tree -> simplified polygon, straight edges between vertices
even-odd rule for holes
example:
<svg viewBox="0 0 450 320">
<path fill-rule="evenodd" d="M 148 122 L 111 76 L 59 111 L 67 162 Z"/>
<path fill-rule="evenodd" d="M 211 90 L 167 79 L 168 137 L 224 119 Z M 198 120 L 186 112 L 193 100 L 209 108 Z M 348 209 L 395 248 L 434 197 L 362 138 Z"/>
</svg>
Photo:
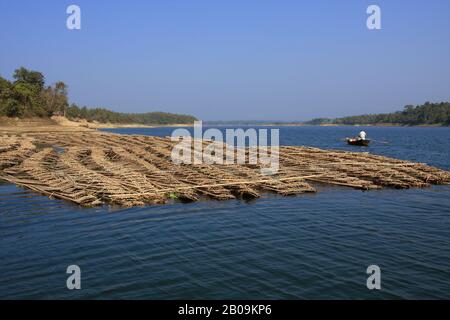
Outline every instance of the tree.
<svg viewBox="0 0 450 320">
<path fill-rule="evenodd" d="M 68 106 L 68 104 L 67 91 L 68 87 L 64 82 L 60 81 L 55 84 L 56 100 L 56 107 L 58 111 L 62 112 L 65 117 L 66 113 L 66 110 Z"/>
<path fill-rule="evenodd" d="M 15 71 L 13 77 L 16 80 L 12 83 L 4 78 L 0 77 L 0 115 L 14 117 L 49 117 L 55 114 L 63 114 L 72 119 L 84 119 L 91 121 L 118 123 L 166 124 L 169 123 L 191 123 L 197 119 L 191 116 L 174 114 L 159 112 L 152 112 L 140 114 L 121 113 L 115 112 L 102 108 L 89 109 L 85 107 L 80 108 L 73 103 L 69 108 L 67 93 L 68 87 L 64 82 L 58 81 L 52 86 L 45 87 L 45 79 L 42 73 L 21 67 Z"/>
<path fill-rule="evenodd" d="M 13 77 L 16 81 L 16 83 L 19 82 L 25 83 L 30 85 L 37 86 L 41 91 L 44 87 L 45 81 L 45 79 L 42 73 L 37 71 L 32 71 L 27 69 L 23 67 L 20 68 L 15 70 Z"/>
<path fill-rule="evenodd" d="M 67 86 L 64 82 L 58 81 L 60 82 L 55 83 L 53 87 L 49 86 L 41 91 L 41 96 L 45 103 L 45 108 L 48 116 L 51 116 L 55 114 L 66 114 L 66 110 L 68 106 L 67 90 Z"/>
<path fill-rule="evenodd" d="M 0 116 L 4 116 L 15 117 L 20 115 L 21 111 L 18 102 L 13 99 L 13 92 L 11 83 L 7 80 L 1 77 L 0 78 Z"/>
</svg>

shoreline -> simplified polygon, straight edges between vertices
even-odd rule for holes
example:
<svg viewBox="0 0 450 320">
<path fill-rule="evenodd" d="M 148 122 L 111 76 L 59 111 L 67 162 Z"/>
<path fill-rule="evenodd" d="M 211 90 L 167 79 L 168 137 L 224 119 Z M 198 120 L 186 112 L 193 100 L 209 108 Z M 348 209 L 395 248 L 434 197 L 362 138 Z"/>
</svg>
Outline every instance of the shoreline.
<svg viewBox="0 0 450 320">
<path fill-rule="evenodd" d="M 45 132 L 55 132 L 62 131 L 66 132 L 91 131 L 102 129 L 137 128 L 153 128 L 176 127 L 192 127 L 194 123 L 184 124 L 177 123 L 171 124 L 156 124 L 148 125 L 132 123 L 124 124 L 89 122 L 85 120 L 76 121 L 70 120 L 62 116 L 54 116 L 50 118 L 29 118 L 23 119 L 0 117 L 0 132 L 12 132 L 17 133 L 36 132 L 40 131 Z M 439 128 L 448 128 L 449 126 L 437 124 L 422 124 L 410 126 L 396 123 L 388 124 L 383 123 L 371 124 L 316 124 L 294 123 L 237 123 L 210 124 L 204 120 L 204 126 L 219 127 L 247 127 L 251 126 L 284 127 L 416 127 Z"/>
<path fill-rule="evenodd" d="M 440 127 L 446 128 L 450 126 L 438 124 L 426 124 L 414 125 L 392 124 L 385 124 L 381 123 L 377 124 L 353 124 L 355 125 L 347 124 L 316 124 L 294 123 L 288 123 L 284 124 L 274 123 L 262 123 L 264 124 L 256 123 L 252 124 L 252 123 L 241 124 L 237 123 L 233 124 L 234 123 L 224 124 L 212 124 L 204 123 L 204 126 L 214 126 L 218 127 L 235 126 L 241 126 L 245 127 L 252 126 L 263 126 L 296 127 L 341 127 L 339 126 L 346 127 L 435 127 L 442 128 Z"/>
<path fill-rule="evenodd" d="M 109 123 L 87 122 L 86 120 L 78 121 L 73 121 L 61 116 L 54 116 L 50 118 L 27 118 L 23 119 L 13 118 L 8 118 L 4 117 L 0 118 L 0 132 L 9 133 L 24 133 L 47 132 L 82 132 L 97 131 L 100 129 L 135 128 L 149 128 L 172 127 L 190 127 L 194 124 L 156 124 L 152 125 L 132 124 L 117 124 Z"/>
<path fill-rule="evenodd" d="M 307 126 L 319 126 L 328 127 L 326 126 L 335 127 L 339 126 L 358 127 L 445 127 L 443 128 L 448 127 L 450 126 L 439 124 L 425 124 L 411 125 L 407 125 L 396 123 L 378 123 L 374 124 L 304 124 Z"/>
</svg>

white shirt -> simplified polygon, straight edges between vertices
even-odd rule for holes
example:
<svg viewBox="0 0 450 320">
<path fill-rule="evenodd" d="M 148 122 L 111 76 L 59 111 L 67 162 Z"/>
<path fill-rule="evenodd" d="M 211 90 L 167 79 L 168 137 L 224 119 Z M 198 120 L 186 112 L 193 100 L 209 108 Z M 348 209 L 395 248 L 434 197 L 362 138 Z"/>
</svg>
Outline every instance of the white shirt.
<svg viewBox="0 0 450 320">
<path fill-rule="evenodd" d="M 366 133 L 363 131 L 362 130 L 359 134 L 359 138 L 363 140 L 367 139 L 366 138 Z"/>
</svg>

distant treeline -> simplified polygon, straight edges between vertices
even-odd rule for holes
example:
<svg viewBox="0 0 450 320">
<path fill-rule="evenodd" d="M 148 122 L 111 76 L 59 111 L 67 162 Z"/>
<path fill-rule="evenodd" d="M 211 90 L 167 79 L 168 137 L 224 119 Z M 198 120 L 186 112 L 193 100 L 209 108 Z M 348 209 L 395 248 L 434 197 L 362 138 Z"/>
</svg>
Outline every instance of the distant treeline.
<svg viewBox="0 0 450 320">
<path fill-rule="evenodd" d="M 22 67 L 14 71 L 13 77 L 14 81 L 10 81 L 0 76 L 0 116 L 24 118 L 35 117 L 50 117 L 53 115 L 63 115 L 72 120 L 83 119 L 90 121 L 117 123 L 159 124 L 191 123 L 197 119 L 194 116 L 174 114 L 161 112 L 153 112 L 138 114 L 123 113 L 115 112 L 102 108 L 94 108 L 80 107 L 75 104 L 69 105 L 67 94 L 67 85 L 63 82 L 59 81 L 52 86 L 45 86 L 45 77 L 41 72 L 29 70 Z"/>
<path fill-rule="evenodd" d="M 266 126 L 281 125 L 290 125 L 301 124 L 301 122 L 297 121 L 294 122 L 290 121 L 268 120 L 209 120 L 207 121 L 203 121 L 203 125 L 220 126 L 263 126 L 268 125 Z"/>
<path fill-rule="evenodd" d="M 378 124 L 397 124 L 410 126 L 417 125 L 442 125 L 446 126 L 450 125 L 450 102 L 433 103 L 427 102 L 425 104 L 416 106 L 410 105 L 405 106 L 403 111 L 399 111 L 394 113 L 380 114 L 371 114 L 331 119 L 332 118 L 319 118 L 306 122 L 306 124 L 317 125 L 330 124 L 355 125 Z"/>
<path fill-rule="evenodd" d="M 110 123 L 129 124 L 133 123 L 138 124 L 189 124 L 197 120 L 194 116 L 175 114 L 160 112 L 152 112 L 136 114 L 132 113 L 121 113 L 115 112 L 102 108 L 96 108 L 90 109 L 86 107 L 81 107 L 81 108 L 74 104 L 73 104 L 67 108 L 66 116 L 70 119 L 85 119 L 89 121 L 96 121 L 104 123 Z"/>
</svg>

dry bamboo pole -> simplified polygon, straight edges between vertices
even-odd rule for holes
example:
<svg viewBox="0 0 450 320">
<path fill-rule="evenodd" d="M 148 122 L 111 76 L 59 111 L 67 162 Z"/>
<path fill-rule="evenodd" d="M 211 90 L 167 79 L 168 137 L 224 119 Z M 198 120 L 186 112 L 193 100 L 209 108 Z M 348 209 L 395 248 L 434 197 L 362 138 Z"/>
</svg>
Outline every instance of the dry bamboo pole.
<svg viewBox="0 0 450 320">
<path fill-rule="evenodd" d="M 262 183 L 271 182 L 274 180 L 272 179 L 260 179 L 262 180 L 244 181 L 236 181 L 224 183 L 209 184 L 199 185 L 194 185 L 186 187 L 176 187 L 172 189 L 162 190 L 157 190 L 159 191 L 163 191 L 168 192 L 174 190 L 179 190 L 195 188 L 206 188 L 226 186 L 239 185 L 249 185 Z M 315 177 L 322 176 L 320 175 L 313 175 L 309 176 L 297 177 L 279 178 L 276 180 L 280 181 L 303 180 L 310 180 Z M 137 193 L 133 194 L 117 195 L 119 196 L 138 196 L 143 194 Z"/>
<path fill-rule="evenodd" d="M 265 176 L 261 174 L 261 164 L 247 164 L 219 165 L 211 164 L 175 165 L 171 159 L 171 151 L 175 143 L 168 138 L 135 135 L 131 136 L 97 132 L 43 133 L 31 132 L 26 135 L 0 136 L 0 179 L 20 185 L 37 192 L 83 205 L 93 205 L 102 203 L 129 206 L 147 203 L 162 203 L 173 193 L 182 198 L 195 202 L 201 194 L 216 199 L 229 199 L 241 193 L 259 197 L 259 190 L 274 192 L 284 195 L 316 191 L 308 182 L 343 186 L 361 189 L 374 189 L 388 186 L 400 188 L 423 187 L 433 184 L 450 184 L 450 173 L 424 164 L 365 153 L 302 147 L 282 146 L 279 150 L 280 168 L 275 176 Z M 193 149 L 192 157 L 204 157 Z M 244 150 L 247 160 L 251 152 L 248 148 Z M 203 147 L 207 147 L 212 141 L 202 141 Z"/>
</svg>

